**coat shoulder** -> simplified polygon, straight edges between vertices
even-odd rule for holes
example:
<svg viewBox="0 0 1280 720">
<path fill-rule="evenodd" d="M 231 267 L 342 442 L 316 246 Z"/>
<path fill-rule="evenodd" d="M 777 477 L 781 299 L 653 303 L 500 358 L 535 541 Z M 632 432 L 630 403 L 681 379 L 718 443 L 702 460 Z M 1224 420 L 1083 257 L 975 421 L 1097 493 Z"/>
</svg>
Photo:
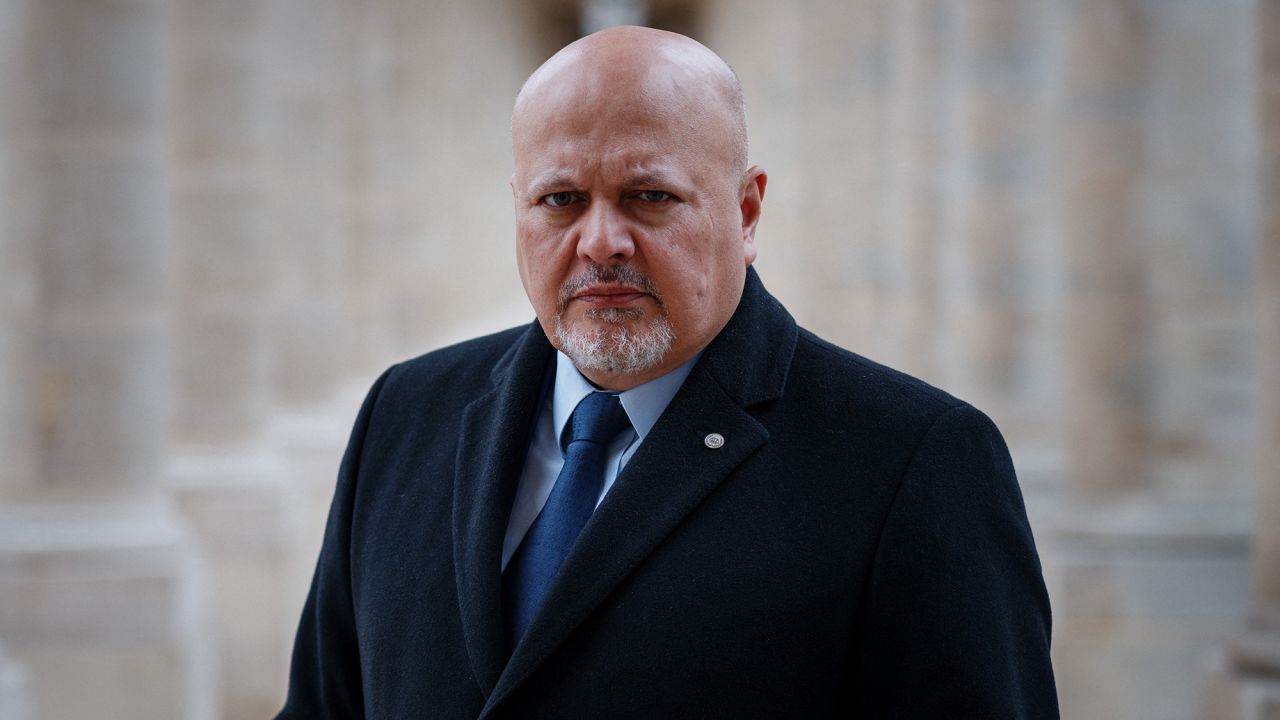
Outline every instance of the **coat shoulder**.
<svg viewBox="0 0 1280 720">
<path fill-rule="evenodd" d="M 969 405 L 945 391 L 909 374 L 889 367 L 827 341 L 801 327 L 792 366 L 791 390 L 800 392 L 812 401 L 819 401 L 835 410 L 842 410 L 883 419 L 916 420 L 930 421 L 951 410 Z"/>
<path fill-rule="evenodd" d="M 453 387 L 474 392 L 476 388 L 490 385 L 493 371 L 501 366 L 530 330 L 530 326 L 519 326 L 434 350 L 400 363 L 388 371 L 387 388 L 396 394 L 426 392 L 438 393 L 442 387 Z"/>
</svg>

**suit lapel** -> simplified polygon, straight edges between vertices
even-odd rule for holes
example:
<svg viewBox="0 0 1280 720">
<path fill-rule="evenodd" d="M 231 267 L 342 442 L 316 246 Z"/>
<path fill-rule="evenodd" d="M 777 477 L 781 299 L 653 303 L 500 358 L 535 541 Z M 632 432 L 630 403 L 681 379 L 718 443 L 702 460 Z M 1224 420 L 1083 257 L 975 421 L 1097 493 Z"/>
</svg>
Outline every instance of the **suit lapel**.
<svg viewBox="0 0 1280 720">
<path fill-rule="evenodd" d="M 495 386 L 467 406 L 461 420 L 455 472 L 453 515 L 453 551 L 458 583 L 458 600 L 465 640 L 473 671 L 484 695 L 491 692 L 508 658 L 501 623 L 501 554 L 507 523 L 536 415 L 538 401 L 552 350 L 536 322 L 507 356 L 498 363 L 493 374 Z"/>
<path fill-rule="evenodd" d="M 695 368 L 668 410 L 635 454 L 582 532 L 522 641 L 518 645 L 489 699 L 488 707 L 495 705 L 539 666 L 568 636 L 741 462 L 765 442 L 769 435 L 759 423 L 723 393 L 707 375 Z M 727 439 L 722 447 L 713 450 L 705 444 L 705 437 L 714 431 Z M 680 410 L 694 407 L 702 409 L 694 415 Z"/>
<path fill-rule="evenodd" d="M 768 432 L 746 408 L 780 396 L 798 333 L 793 320 L 761 286 L 753 271 L 749 271 L 742 302 L 730 323 L 710 345 L 584 529 L 528 629 L 493 688 L 481 717 L 486 715 L 552 654 L 595 608 L 636 569 L 719 484 L 768 440 Z M 719 447 L 710 447 L 706 438 L 715 432 L 725 440 Z"/>
</svg>

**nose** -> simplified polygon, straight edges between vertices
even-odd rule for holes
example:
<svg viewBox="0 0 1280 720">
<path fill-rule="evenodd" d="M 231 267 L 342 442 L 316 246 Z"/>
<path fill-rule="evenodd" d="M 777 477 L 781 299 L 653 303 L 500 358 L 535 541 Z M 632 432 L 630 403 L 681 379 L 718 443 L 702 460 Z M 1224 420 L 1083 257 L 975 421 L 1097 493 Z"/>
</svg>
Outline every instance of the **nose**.
<svg viewBox="0 0 1280 720">
<path fill-rule="evenodd" d="M 629 224 L 619 208 L 610 203 L 599 201 L 592 203 L 581 219 L 581 229 L 577 245 L 577 253 L 580 257 L 604 266 L 614 265 L 627 260 L 633 255 L 635 248 Z"/>
</svg>

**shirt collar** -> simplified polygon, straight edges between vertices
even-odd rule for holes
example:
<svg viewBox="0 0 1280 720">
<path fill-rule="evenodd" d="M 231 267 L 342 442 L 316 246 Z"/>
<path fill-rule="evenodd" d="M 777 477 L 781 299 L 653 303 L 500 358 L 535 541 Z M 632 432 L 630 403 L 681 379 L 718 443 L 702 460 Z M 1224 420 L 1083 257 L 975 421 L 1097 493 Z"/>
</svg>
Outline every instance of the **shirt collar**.
<svg viewBox="0 0 1280 720">
<path fill-rule="evenodd" d="M 700 354 L 680 366 L 661 376 L 619 394 L 619 398 L 638 437 L 642 441 L 655 424 L 688 375 Z M 556 438 L 560 437 L 573 411 L 581 400 L 596 389 L 580 372 L 564 353 L 557 351 L 557 363 L 552 405 L 552 416 Z"/>
</svg>

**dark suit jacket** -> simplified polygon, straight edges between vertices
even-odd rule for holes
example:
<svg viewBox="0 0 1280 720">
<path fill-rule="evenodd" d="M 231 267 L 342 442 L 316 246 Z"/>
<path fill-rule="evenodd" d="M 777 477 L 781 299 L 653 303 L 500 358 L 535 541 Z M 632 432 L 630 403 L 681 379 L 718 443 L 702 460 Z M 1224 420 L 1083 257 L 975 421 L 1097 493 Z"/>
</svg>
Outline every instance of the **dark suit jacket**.
<svg viewBox="0 0 1280 720">
<path fill-rule="evenodd" d="M 537 323 L 446 348 L 391 368 L 374 385 L 359 414 L 341 470 L 315 577 L 298 630 L 284 718 L 971 718 L 1057 718 L 1049 650 L 1050 614 L 1041 571 L 1009 456 L 999 433 L 985 415 L 935 388 L 833 346 L 798 327 L 751 271 L 740 307 L 709 347 L 587 525 L 525 637 L 509 657 L 502 634 L 500 553 L 542 380 L 554 352 Z M 717 450 L 703 443 L 712 431 L 726 438 Z"/>
</svg>

